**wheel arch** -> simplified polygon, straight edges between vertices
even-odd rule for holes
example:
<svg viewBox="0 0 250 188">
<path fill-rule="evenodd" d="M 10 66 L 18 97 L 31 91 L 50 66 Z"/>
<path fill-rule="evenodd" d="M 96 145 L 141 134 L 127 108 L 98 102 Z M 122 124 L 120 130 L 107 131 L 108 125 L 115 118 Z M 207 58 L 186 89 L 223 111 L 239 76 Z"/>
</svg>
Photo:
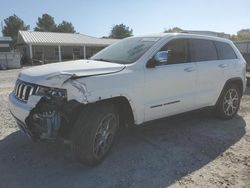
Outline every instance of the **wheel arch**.
<svg viewBox="0 0 250 188">
<path fill-rule="evenodd" d="M 225 83 L 223 89 L 222 89 L 220 94 L 217 100 L 216 105 L 217 105 L 220 99 L 223 94 L 223 93 L 227 87 L 233 84 L 235 84 L 239 87 L 240 91 L 240 95 L 242 98 L 243 92 L 243 88 L 244 90 L 242 78 L 238 77 L 236 77 L 234 78 L 228 79 Z"/>
<path fill-rule="evenodd" d="M 134 124 L 136 120 L 135 118 L 136 118 L 135 114 L 133 110 L 133 105 L 132 107 L 131 102 L 127 97 L 123 96 L 116 96 L 118 97 L 114 97 L 101 100 L 96 102 L 97 103 L 108 103 L 113 104 L 118 111 L 120 118 L 120 123 L 125 126 L 132 125 Z"/>
</svg>

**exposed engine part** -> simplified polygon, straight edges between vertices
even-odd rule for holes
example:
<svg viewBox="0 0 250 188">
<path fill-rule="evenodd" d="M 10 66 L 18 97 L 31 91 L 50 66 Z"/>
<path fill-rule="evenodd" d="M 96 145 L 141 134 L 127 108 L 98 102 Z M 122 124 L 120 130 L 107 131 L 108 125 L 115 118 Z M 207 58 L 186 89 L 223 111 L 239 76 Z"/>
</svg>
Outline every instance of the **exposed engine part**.
<svg viewBox="0 0 250 188">
<path fill-rule="evenodd" d="M 57 136 L 61 125 L 69 123 L 67 121 L 67 120 L 60 109 L 60 108 L 62 101 L 57 101 L 53 99 L 43 98 L 33 110 L 28 118 L 28 127 L 33 134 L 36 140 L 37 138 L 42 139 L 55 139 Z"/>
<path fill-rule="evenodd" d="M 77 111 L 80 105 L 77 101 L 66 101 L 63 97 L 58 97 L 44 96 L 39 102 L 36 106 L 31 112 L 26 121 L 27 126 L 31 133 L 34 140 L 40 139 L 55 140 L 59 135 L 67 139 L 68 138 L 73 125 L 76 119 Z"/>
<path fill-rule="evenodd" d="M 34 126 L 33 131 L 39 133 L 40 135 L 38 136 L 42 139 L 52 139 L 56 138 L 57 134 L 61 124 L 62 117 L 61 117 L 60 113 L 54 110 L 51 110 L 49 111 L 37 113 L 33 115 L 33 122 Z"/>
</svg>

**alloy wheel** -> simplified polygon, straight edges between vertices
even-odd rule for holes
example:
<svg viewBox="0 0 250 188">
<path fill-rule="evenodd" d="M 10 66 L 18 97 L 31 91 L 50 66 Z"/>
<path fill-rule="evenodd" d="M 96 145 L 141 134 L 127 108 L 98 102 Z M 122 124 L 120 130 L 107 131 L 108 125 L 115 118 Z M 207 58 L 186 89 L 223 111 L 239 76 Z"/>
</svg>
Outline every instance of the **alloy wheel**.
<svg viewBox="0 0 250 188">
<path fill-rule="evenodd" d="M 117 127 L 117 120 L 115 114 L 107 114 L 102 120 L 99 125 L 99 127 L 95 136 L 94 141 L 93 151 L 97 158 L 102 158 L 108 151 L 111 147 L 114 137 Z"/>
<path fill-rule="evenodd" d="M 225 115 L 230 116 L 231 116 L 237 111 L 239 103 L 239 98 L 237 90 L 233 88 L 232 88 L 228 90 L 225 95 L 223 101 L 223 110 L 225 114 Z"/>
</svg>

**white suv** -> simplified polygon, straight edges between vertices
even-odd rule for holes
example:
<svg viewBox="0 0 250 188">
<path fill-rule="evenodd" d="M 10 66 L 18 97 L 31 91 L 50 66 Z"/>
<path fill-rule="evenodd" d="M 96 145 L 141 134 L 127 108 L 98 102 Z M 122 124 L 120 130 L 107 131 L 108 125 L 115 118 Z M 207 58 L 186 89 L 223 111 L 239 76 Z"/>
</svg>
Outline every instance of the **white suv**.
<svg viewBox="0 0 250 188">
<path fill-rule="evenodd" d="M 124 125 L 138 125 L 145 122 L 185 112 L 209 106 L 215 107 L 216 114 L 223 119 L 230 119 L 237 113 L 242 95 L 245 89 L 246 81 L 245 73 L 246 69 L 246 63 L 241 54 L 230 40 L 219 38 L 181 33 L 179 34 L 165 34 L 128 38 L 120 41 L 104 49 L 88 60 L 82 60 L 63 62 L 35 67 L 22 71 L 18 76 L 14 90 L 9 97 L 9 107 L 19 126 L 27 135 L 35 140 L 40 139 L 54 139 L 59 136 L 71 141 L 72 151 L 77 158 L 84 163 L 92 165 L 97 164 L 102 161 L 110 149 L 117 133 L 118 128 Z"/>
</svg>

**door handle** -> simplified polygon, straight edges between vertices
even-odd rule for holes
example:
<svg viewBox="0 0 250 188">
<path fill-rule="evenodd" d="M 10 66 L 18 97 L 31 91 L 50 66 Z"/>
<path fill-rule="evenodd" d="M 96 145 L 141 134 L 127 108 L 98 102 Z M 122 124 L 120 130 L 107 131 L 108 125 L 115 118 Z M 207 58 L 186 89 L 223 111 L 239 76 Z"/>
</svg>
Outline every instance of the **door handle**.
<svg viewBox="0 0 250 188">
<path fill-rule="evenodd" d="M 226 64 L 221 64 L 217 66 L 221 67 L 219 68 L 225 68 L 229 66 Z"/>
<path fill-rule="evenodd" d="M 195 70 L 194 67 L 187 67 L 189 68 L 185 68 L 184 71 L 187 72 L 193 72 Z"/>
</svg>

